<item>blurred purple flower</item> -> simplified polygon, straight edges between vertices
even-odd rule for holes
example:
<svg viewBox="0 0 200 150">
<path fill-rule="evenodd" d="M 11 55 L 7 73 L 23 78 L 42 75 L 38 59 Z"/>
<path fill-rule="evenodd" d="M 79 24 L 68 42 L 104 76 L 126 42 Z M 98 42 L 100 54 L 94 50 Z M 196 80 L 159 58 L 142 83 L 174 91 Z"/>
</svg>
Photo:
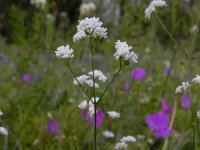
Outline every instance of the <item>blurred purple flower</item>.
<svg viewBox="0 0 200 150">
<path fill-rule="evenodd" d="M 173 111 L 172 110 L 165 100 L 162 100 L 161 104 L 162 102 L 162 111 L 167 114 L 169 114 Z"/>
<path fill-rule="evenodd" d="M 82 115 L 87 124 L 94 126 L 95 123 L 94 118 L 94 117 L 91 118 L 88 113 L 88 111 L 89 110 L 86 109 L 82 110 Z M 96 119 L 97 117 L 96 122 L 96 126 L 98 129 L 101 125 L 103 121 L 104 115 L 103 111 L 102 111 L 99 109 L 97 109 L 97 112 L 96 117 L 97 115 Z"/>
<path fill-rule="evenodd" d="M 124 91 L 128 92 L 130 89 L 130 82 L 128 81 L 126 81 L 123 86 L 124 90 Z"/>
<path fill-rule="evenodd" d="M 191 103 L 190 102 L 191 100 L 187 94 L 187 93 L 184 92 L 182 95 L 181 100 L 181 104 L 184 109 L 185 109 L 189 108 Z"/>
<path fill-rule="evenodd" d="M 59 134 L 60 130 L 58 124 L 55 120 L 51 119 L 49 119 L 48 122 L 47 122 L 45 127 L 47 132 L 55 136 Z"/>
<path fill-rule="evenodd" d="M 137 81 L 144 79 L 144 78 L 146 74 L 145 69 L 141 68 L 137 67 L 139 68 L 134 69 L 132 72 L 131 77 L 135 80 L 139 80 Z"/>
<path fill-rule="evenodd" d="M 29 73 L 27 73 L 22 76 L 22 80 L 27 83 L 30 82 L 31 76 L 31 74 Z"/>
<path fill-rule="evenodd" d="M 146 118 L 146 123 L 150 129 L 154 132 L 154 136 L 157 138 L 163 138 L 167 136 L 167 135 L 171 133 L 170 129 L 169 128 L 169 124 L 170 120 L 168 116 L 168 115 L 163 112 L 158 112 L 156 113 L 155 113 L 151 115 L 147 115 Z"/>
<path fill-rule="evenodd" d="M 169 67 L 165 67 L 163 71 L 164 75 L 168 75 L 168 74 L 170 70 L 170 68 Z"/>
</svg>

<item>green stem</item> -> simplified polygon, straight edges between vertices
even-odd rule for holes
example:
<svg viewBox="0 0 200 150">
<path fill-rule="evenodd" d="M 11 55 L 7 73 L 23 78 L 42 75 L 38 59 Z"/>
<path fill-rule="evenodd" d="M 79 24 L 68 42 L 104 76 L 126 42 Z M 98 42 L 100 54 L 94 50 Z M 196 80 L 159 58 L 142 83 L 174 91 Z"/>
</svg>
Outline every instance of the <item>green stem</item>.
<svg viewBox="0 0 200 150">
<path fill-rule="evenodd" d="M 98 149 L 97 148 L 97 141 L 96 136 L 97 132 L 96 123 L 97 118 L 96 115 L 96 107 L 97 109 L 96 104 L 97 106 L 96 100 L 96 96 L 95 85 L 94 70 L 95 66 L 94 65 L 94 58 L 95 60 L 94 51 L 94 46 L 92 42 L 92 38 L 90 35 L 90 42 L 91 54 L 92 60 L 91 58 L 92 70 L 92 75 L 93 85 L 93 89 L 94 103 L 93 101 L 94 107 L 94 150 Z"/>
<path fill-rule="evenodd" d="M 84 89 L 78 80 L 74 73 L 72 69 L 68 63 L 69 62 L 65 63 L 66 65 L 69 69 L 75 79 L 78 83 L 79 86 L 85 95 L 90 99 L 92 98 L 88 95 L 88 94 Z"/>
<path fill-rule="evenodd" d="M 121 66 L 117 72 L 112 79 L 103 92 L 100 97 L 98 102 L 96 103 L 98 104 L 100 102 L 107 91 L 116 78 L 124 67 L 126 65 L 122 65 L 124 66 Z"/>
</svg>

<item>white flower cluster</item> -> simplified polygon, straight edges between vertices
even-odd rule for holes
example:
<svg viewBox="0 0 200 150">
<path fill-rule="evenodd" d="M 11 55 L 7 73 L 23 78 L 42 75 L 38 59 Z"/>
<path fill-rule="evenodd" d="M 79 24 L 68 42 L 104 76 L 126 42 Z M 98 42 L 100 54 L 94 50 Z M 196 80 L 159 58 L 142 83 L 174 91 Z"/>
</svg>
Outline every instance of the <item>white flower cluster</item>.
<svg viewBox="0 0 200 150">
<path fill-rule="evenodd" d="M 103 73 L 102 71 L 98 70 L 94 70 L 94 78 L 98 78 L 99 81 L 105 82 L 107 79 L 107 78 Z M 93 71 L 90 71 L 88 74 L 91 76 L 93 76 Z"/>
<path fill-rule="evenodd" d="M 75 42 L 80 40 L 88 36 L 93 36 L 94 38 L 98 38 L 97 37 L 106 39 L 107 37 L 107 29 L 101 26 L 104 24 L 98 19 L 100 18 L 93 17 L 91 18 L 86 18 L 78 22 L 80 23 L 77 26 L 77 32 L 73 37 L 73 41 Z"/>
<path fill-rule="evenodd" d="M 57 57 L 60 58 L 64 58 L 62 59 L 67 58 L 73 58 L 74 56 L 72 47 L 71 49 L 69 45 L 64 46 L 63 44 L 62 46 L 58 47 L 55 52 Z"/>
<path fill-rule="evenodd" d="M 196 77 L 192 79 L 192 83 L 193 82 L 200 85 L 200 75 L 196 75 Z"/>
<path fill-rule="evenodd" d="M 128 142 L 136 142 L 136 138 L 132 136 L 129 135 L 129 136 L 122 137 L 120 140 L 120 142 L 118 142 L 115 146 L 115 148 L 116 150 L 121 149 L 127 149 L 128 147 L 127 141 Z"/>
<path fill-rule="evenodd" d="M 115 134 L 113 132 L 106 130 L 102 133 L 106 138 L 114 138 Z"/>
<path fill-rule="evenodd" d="M 80 15 L 83 16 L 87 15 L 91 12 L 96 10 L 96 7 L 94 3 L 92 2 L 88 2 L 90 3 L 85 3 L 81 4 L 80 9 Z"/>
<path fill-rule="evenodd" d="M 189 82 L 188 81 L 186 82 L 182 82 L 182 85 L 181 85 L 177 87 L 175 92 L 176 94 L 179 93 L 185 92 L 190 86 Z"/>
<path fill-rule="evenodd" d="M 93 72 L 91 71 L 87 74 L 89 75 L 82 75 L 78 77 L 75 78 L 73 82 L 75 85 L 79 85 L 80 82 L 81 86 L 83 84 L 85 84 L 89 86 L 89 87 L 93 87 L 93 82 L 92 78 Z M 102 71 L 98 70 L 94 70 L 94 78 L 97 78 L 99 81 L 104 82 L 108 79 L 107 78 L 103 73 Z M 95 88 L 99 88 L 99 84 L 97 83 L 95 83 Z"/>
<path fill-rule="evenodd" d="M 106 113 L 108 114 L 108 116 L 113 119 L 121 118 L 120 117 L 120 113 L 119 113 L 115 111 L 110 111 Z"/>
<path fill-rule="evenodd" d="M 94 107 L 94 103 L 93 105 L 94 102 L 95 101 L 98 102 L 99 98 L 100 97 L 95 97 L 95 98 L 96 99 L 94 100 L 94 96 L 92 99 L 91 97 L 91 99 L 88 103 L 87 100 L 83 100 L 78 106 L 80 109 L 85 110 L 83 109 L 88 109 L 88 113 L 91 118 L 93 116 L 95 112 Z"/>
<path fill-rule="evenodd" d="M 132 62 L 133 63 L 137 63 L 138 61 L 137 62 L 138 58 L 137 56 L 132 50 L 131 52 L 129 51 L 133 48 L 130 46 L 128 46 L 126 42 L 122 42 L 119 40 L 118 40 L 115 45 L 116 51 L 114 54 L 115 59 L 118 60 L 121 58 L 122 59 L 126 61 Z"/>
<path fill-rule="evenodd" d="M 0 127 L 0 134 L 2 134 L 6 136 L 8 136 L 8 132 L 6 128 L 2 127 Z M 3 115 L 2 111 L 0 109 L 0 120 Z"/>
<path fill-rule="evenodd" d="M 157 6 L 158 7 L 167 7 L 167 5 L 165 1 L 163 0 L 153 0 L 145 10 L 145 17 L 149 19 L 150 19 L 152 12 L 154 12 Z"/>
<path fill-rule="evenodd" d="M 45 8 L 46 2 L 46 0 L 32 0 L 29 2 L 33 5 L 34 5 L 39 8 L 42 7 L 40 8 Z"/>
</svg>

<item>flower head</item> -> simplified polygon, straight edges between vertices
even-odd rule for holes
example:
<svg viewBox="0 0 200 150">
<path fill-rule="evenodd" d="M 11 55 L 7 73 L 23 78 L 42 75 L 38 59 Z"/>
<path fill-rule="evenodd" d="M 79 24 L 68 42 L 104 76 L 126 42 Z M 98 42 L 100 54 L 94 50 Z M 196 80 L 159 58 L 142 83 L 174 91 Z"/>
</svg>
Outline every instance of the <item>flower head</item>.
<svg viewBox="0 0 200 150">
<path fill-rule="evenodd" d="M 133 51 L 129 51 L 133 48 L 131 46 L 127 45 L 127 44 L 126 42 L 122 42 L 119 40 L 118 40 L 115 45 L 116 51 L 114 54 L 114 56 L 116 60 L 123 59 L 125 61 L 131 62 L 133 63 L 137 63 L 138 61 L 137 62 L 138 58 L 137 56 Z"/>
<path fill-rule="evenodd" d="M 156 9 L 156 7 L 167 7 L 167 5 L 165 1 L 163 0 L 153 0 L 145 10 L 145 17 L 149 19 L 150 19 L 152 12 L 154 12 Z"/>
<path fill-rule="evenodd" d="M 134 69 L 132 72 L 131 77 L 135 80 L 139 80 L 137 81 L 144 79 L 144 78 L 146 75 L 145 69 L 141 68 L 137 67 L 139 68 Z"/>
<path fill-rule="evenodd" d="M 47 122 L 45 127 L 47 132 L 55 136 L 59 134 L 60 130 L 58 124 L 55 120 L 51 119 L 50 118 Z"/>
<path fill-rule="evenodd" d="M 6 128 L 2 127 L 0 127 L 0 134 L 2 134 L 6 136 L 8 136 L 8 132 Z"/>
<path fill-rule="evenodd" d="M 106 130 L 102 133 L 106 138 L 114 138 L 115 134 L 113 132 Z"/>
<path fill-rule="evenodd" d="M 69 45 L 64 46 L 63 44 L 62 46 L 58 47 L 55 52 L 57 57 L 60 58 L 64 58 L 62 59 L 67 58 L 73 58 L 74 56 L 72 47 L 71 49 Z"/>
<path fill-rule="evenodd" d="M 75 42 L 84 38 L 88 36 L 91 36 L 95 38 L 102 38 L 106 39 L 107 37 L 107 29 L 101 26 L 104 24 L 98 19 L 100 18 L 93 17 L 91 18 L 86 18 L 78 22 L 80 23 L 77 26 L 77 32 L 73 37 L 73 41 Z"/>
<path fill-rule="evenodd" d="M 154 136 L 158 138 L 163 138 L 167 136 L 171 132 L 169 126 L 169 120 L 170 122 L 168 115 L 163 112 L 159 112 L 155 113 L 151 115 L 147 115 L 146 118 L 146 122 L 149 128 L 154 132 Z"/>
<path fill-rule="evenodd" d="M 32 0 L 29 2 L 33 5 L 34 5 L 39 8 L 42 7 L 40 8 L 44 8 L 46 3 L 46 0 Z"/>
<path fill-rule="evenodd" d="M 172 111 L 170 107 L 165 100 L 162 100 L 161 104 L 162 102 L 162 111 L 167 114 L 170 114 Z"/>
<path fill-rule="evenodd" d="M 80 15 L 82 16 L 87 15 L 91 12 L 96 10 L 96 7 L 94 3 L 90 2 L 89 3 L 85 3 L 81 4 L 80 9 Z"/>
<path fill-rule="evenodd" d="M 89 86 L 89 87 L 93 87 L 93 79 L 92 81 L 91 76 L 86 75 L 82 75 L 77 77 L 73 80 L 73 83 L 76 85 L 82 84 L 81 85 L 85 84 Z M 98 88 L 99 86 L 99 84 L 95 83 L 94 82 L 95 88 Z"/>
<path fill-rule="evenodd" d="M 186 82 L 182 82 L 182 85 L 181 85 L 176 88 L 175 94 L 179 93 L 186 92 L 186 91 L 190 86 L 190 85 L 188 81 Z"/>
<path fill-rule="evenodd" d="M 121 118 L 120 117 L 120 113 L 114 111 L 111 111 L 107 112 L 108 116 L 113 119 Z"/>
<path fill-rule="evenodd" d="M 130 89 L 130 82 L 128 81 L 126 81 L 123 86 L 124 90 L 124 91 L 128 92 Z"/>
<path fill-rule="evenodd" d="M 118 142 L 115 146 L 115 150 L 126 149 L 128 148 L 128 145 L 124 142 Z"/>
<path fill-rule="evenodd" d="M 98 70 L 94 70 L 94 78 L 98 78 L 99 81 L 105 82 L 107 79 L 107 78 L 103 73 L 102 71 Z M 90 71 L 88 74 L 88 75 L 93 76 L 93 71 Z"/>
<path fill-rule="evenodd" d="M 124 142 L 135 142 L 136 140 L 136 138 L 132 136 L 126 136 L 120 139 L 122 140 L 119 141 Z"/>
<path fill-rule="evenodd" d="M 87 124 L 94 126 L 95 124 L 95 120 L 94 116 L 92 116 L 88 113 L 91 113 L 89 111 L 91 110 L 87 109 L 83 109 L 82 111 L 82 115 Z M 96 126 L 98 129 L 101 125 L 103 121 L 104 115 L 103 111 L 102 111 L 99 109 L 97 109 L 96 116 Z"/>
<path fill-rule="evenodd" d="M 181 104 L 184 109 L 186 109 L 190 107 L 191 103 L 191 100 L 185 91 L 182 95 L 181 100 Z"/>
<path fill-rule="evenodd" d="M 193 82 L 200 85 L 200 75 L 196 75 L 196 77 L 192 79 L 192 83 Z"/>
</svg>

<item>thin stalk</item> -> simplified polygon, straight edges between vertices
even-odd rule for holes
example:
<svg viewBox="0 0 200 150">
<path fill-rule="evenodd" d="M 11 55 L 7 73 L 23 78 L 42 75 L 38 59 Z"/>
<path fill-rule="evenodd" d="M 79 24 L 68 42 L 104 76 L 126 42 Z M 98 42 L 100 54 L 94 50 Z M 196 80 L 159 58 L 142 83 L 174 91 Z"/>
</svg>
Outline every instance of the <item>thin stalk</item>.
<svg viewBox="0 0 200 150">
<path fill-rule="evenodd" d="M 69 62 L 65 63 L 66 65 L 69 69 L 76 81 L 78 82 L 79 86 L 85 95 L 90 99 L 91 99 L 87 92 L 85 90 L 80 83 L 75 75 L 75 74 L 72 69 L 68 63 Z"/>
<path fill-rule="evenodd" d="M 90 41 L 91 55 L 92 59 L 91 57 L 92 71 L 92 75 L 93 85 L 93 89 L 94 103 L 93 101 L 94 107 L 94 150 L 98 149 L 97 148 L 97 141 L 96 137 L 97 133 L 96 120 L 97 120 L 96 113 L 96 107 L 97 109 L 96 104 L 97 106 L 96 99 L 96 94 L 95 85 L 94 70 L 95 67 L 94 62 L 95 57 L 94 54 L 94 44 L 93 46 L 91 35 L 90 37 Z"/>
<path fill-rule="evenodd" d="M 122 65 L 124 66 L 121 66 L 117 72 L 112 79 L 103 92 L 100 97 L 98 102 L 96 103 L 98 104 L 100 102 L 107 91 L 116 78 L 124 67 L 126 65 Z"/>
</svg>

